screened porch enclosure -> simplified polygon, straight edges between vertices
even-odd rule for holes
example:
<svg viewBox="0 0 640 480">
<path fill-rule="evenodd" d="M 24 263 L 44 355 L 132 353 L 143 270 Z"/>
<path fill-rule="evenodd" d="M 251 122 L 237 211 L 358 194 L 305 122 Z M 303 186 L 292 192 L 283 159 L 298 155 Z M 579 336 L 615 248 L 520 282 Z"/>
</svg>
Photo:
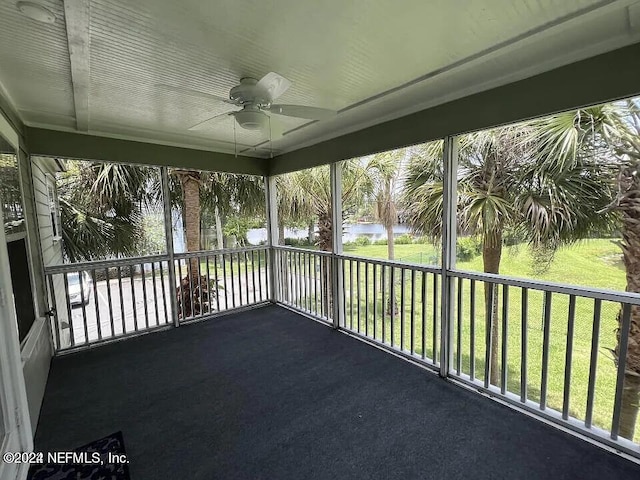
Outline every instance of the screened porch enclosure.
<svg viewBox="0 0 640 480">
<path fill-rule="evenodd" d="M 445 378 L 500 400 L 531 415 L 632 458 L 639 458 L 640 433 L 636 427 L 632 440 L 621 436 L 625 362 L 614 363 L 607 352 L 615 348 L 608 330 L 620 314 L 620 352 L 628 348 L 631 310 L 640 306 L 640 295 L 458 270 L 455 266 L 455 187 L 456 137 L 447 137 L 443 161 L 447 173 L 440 267 L 347 255 L 342 248 L 342 214 L 332 216 L 333 252 L 279 245 L 275 176 L 264 177 L 268 239 L 265 245 L 175 253 L 172 240 L 167 242 L 166 252 L 160 255 L 44 266 L 51 310 L 51 332 L 57 355 L 61 357 L 112 342 L 201 321 L 216 323 L 219 316 L 274 304 L 314 320 L 415 363 Z M 341 163 L 330 165 L 331 211 L 342 212 Z M 170 203 L 164 201 L 165 239 L 173 239 Z M 167 188 L 168 169 L 162 166 L 163 188 Z M 262 319 L 262 314 L 246 313 L 252 318 Z M 499 317 L 491 306 L 498 304 Z"/>
</svg>

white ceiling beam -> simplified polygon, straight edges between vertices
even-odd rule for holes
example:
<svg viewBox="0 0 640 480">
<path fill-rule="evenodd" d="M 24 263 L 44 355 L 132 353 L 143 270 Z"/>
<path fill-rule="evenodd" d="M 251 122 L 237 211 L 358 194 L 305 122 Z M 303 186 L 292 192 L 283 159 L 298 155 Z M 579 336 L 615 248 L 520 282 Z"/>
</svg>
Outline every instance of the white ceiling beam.
<svg viewBox="0 0 640 480">
<path fill-rule="evenodd" d="M 89 44 L 90 40 L 89 27 L 89 0 L 64 0 L 65 19 L 72 78 L 76 123 L 77 131 L 87 132 L 89 128 L 89 91 L 90 69 L 90 57 Z"/>
</svg>

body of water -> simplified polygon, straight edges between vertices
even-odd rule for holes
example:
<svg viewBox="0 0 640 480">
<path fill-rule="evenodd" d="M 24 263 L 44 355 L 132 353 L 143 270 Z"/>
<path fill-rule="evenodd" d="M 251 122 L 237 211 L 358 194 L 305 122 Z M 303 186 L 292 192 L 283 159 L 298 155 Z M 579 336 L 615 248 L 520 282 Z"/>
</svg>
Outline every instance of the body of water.
<svg viewBox="0 0 640 480">
<path fill-rule="evenodd" d="M 386 239 L 386 232 L 383 226 L 377 223 L 359 223 L 355 224 L 344 224 L 342 240 L 346 243 L 355 241 L 355 239 L 362 236 L 367 237 L 373 242 L 382 239 Z M 248 231 L 247 239 L 251 244 L 256 245 L 262 241 L 266 241 L 267 237 L 266 228 L 261 228 L 257 229 L 252 229 Z M 298 239 L 307 238 L 308 234 L 307 229 L 285 228 L 285 238 L 294 238 Z M 398 236 L 409 233 L 409 228 L 405 225 L 395 225 L 393 229 L 394 236 Z M 317 225 L 314 230 L 317 234 Z"/>
</svg>

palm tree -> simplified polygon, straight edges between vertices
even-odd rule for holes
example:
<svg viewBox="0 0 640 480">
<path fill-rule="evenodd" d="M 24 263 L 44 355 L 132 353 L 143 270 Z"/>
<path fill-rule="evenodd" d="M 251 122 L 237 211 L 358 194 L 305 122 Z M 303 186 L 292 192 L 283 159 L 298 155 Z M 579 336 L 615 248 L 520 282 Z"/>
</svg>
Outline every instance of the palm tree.
<svg viewBox="0 0 640 480">
<path fill-rule="evenodd" d="M 279 232 L 278 237 L 278 243 L 284 246 L 285 239 L 285 235 L 284 231 L 285 227 L 302 223 L 309 225 L 313 228 L 314 221 L 313 220 L 314 212 L 310 197 L 301 189 L 297 182 L 298 175 L 294 174 L 286 174 L 278 176 L 276 180 L 278 223 Z"/>
<path fill-rule="evenodd" d="M 328 166 L 324 166 L 290 173 L 292 183 L 305 199 L 305 208 L 309 208 L 318 219 L 318 248 L 323 251 L 333 252 L 332 201 L 330 182 L 330 170 Z M 357 160 L 342 162 L 342 214 L 354 210 L 366 195 L 370 195 L 372 191 L 372 184 L 370 175 L 371 165 Z M 325 311 L 331 311 L 332 305 L 330 258 L 323 256 L 323 277 L 321 281 L 324 286 L 324 297 L 323 302 Z"/>
<path fill-rule="evenodd" d="M 402 166 L 402 162 L 407 152 L 405 148 L 376 154 L 371 161 L 370 165 L 374 172 L 373 181 L 374 212 L 377 220 L 382 224 L 386 232 L 387 238 L 388 260 L 394 260 L 394 241 L 393 228 L 396 224 L 398 220 L 399 186 L 401 182 Z"/>
<path fill-rule="evenodd" d="M 542 168 L 537 160 L 534 139 L 537 133 L 533 125 L 522 124 L 513 126 L 501 127 L 460 137 L 458 179 L 458 201 L 457 208 L 458 230 L 472 233 L 482 238 L 483 272 L 498 274 L 500 269 L 504 234 L 507 229 L 513 229 L 536 251 L 553 252 L 561 245 L 583 237 L 592 227 L 611 223 L 611 216 L 592 214 L 603 209 L 609 201 L 611 188 L 601 165 L 589 156 L 576 156 L 575 162 L 560 170 Z M 414 230 L 436 239 L 440 236 L 442 227 L 443 195 L 442 141 L 427 144 L 418 149 L 409 162 L 403 198 L 408 222 Z M 487 329 L 491 333 L 490 383 L 499 385 L 498 344 L 498 297 L 485 282 L 485 296 Z"/>
<path fill-rule="evenodd" d="M 594 157 L 609 167 L 608 178 L 613 186 L 610 202 L 605 211 L 616 216 L 622 239 L 621 245 L 626 275 L 626 291 L 640 294 L 640 101 L 636 98 L 560 114 L 534 122 L 541 133 L 539 142 L 541 168 L 552 171 L 562 171 L 579 161 L 583 157 Z M 620 436 L 633 440 L 640 402 L 640 308 L 634 305 L 631 309 L 631 321 L 624 379 L 620 425 Z M 620 327 L 617 332 L 617 344 L 613 354 L 617 365 L 620 351 Z M 617 319 L 620 325 L 621 319 L 620 312 Z"/>
<path fill-rule="evenodd" d="M 155 201 L 152 189 L 148 189 L 151 169 L 118 164 L 69 161 L 67 165 L 67 171 L 62 174 L 59 183 L 59 194 L 63 247 L 66 258 L 71 262 L 92 260 L 112 256 L 127 256 L 137 254 L 140 245 L 142 213 L 145 208 L 153 205 Z"/>
</svg>

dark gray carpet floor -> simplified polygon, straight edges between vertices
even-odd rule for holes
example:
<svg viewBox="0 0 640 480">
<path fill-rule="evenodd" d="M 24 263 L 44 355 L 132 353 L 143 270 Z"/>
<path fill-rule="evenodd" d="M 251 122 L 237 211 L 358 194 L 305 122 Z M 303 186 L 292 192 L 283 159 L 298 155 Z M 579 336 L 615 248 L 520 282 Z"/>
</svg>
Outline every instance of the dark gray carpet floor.
<svg viewBox="0 0 640 480">
<path fill-rule="evenodd" d="M 132 479 L 378 479 L 640 479 L 640 466 L 607 452 L 457 386 L 393 356 L 279 307 L 271 306 L 121 342 L 53 360 L 36 437 L 36 450 L 69 450 L 119 430 L 123 432 Z"/>
</svg>

